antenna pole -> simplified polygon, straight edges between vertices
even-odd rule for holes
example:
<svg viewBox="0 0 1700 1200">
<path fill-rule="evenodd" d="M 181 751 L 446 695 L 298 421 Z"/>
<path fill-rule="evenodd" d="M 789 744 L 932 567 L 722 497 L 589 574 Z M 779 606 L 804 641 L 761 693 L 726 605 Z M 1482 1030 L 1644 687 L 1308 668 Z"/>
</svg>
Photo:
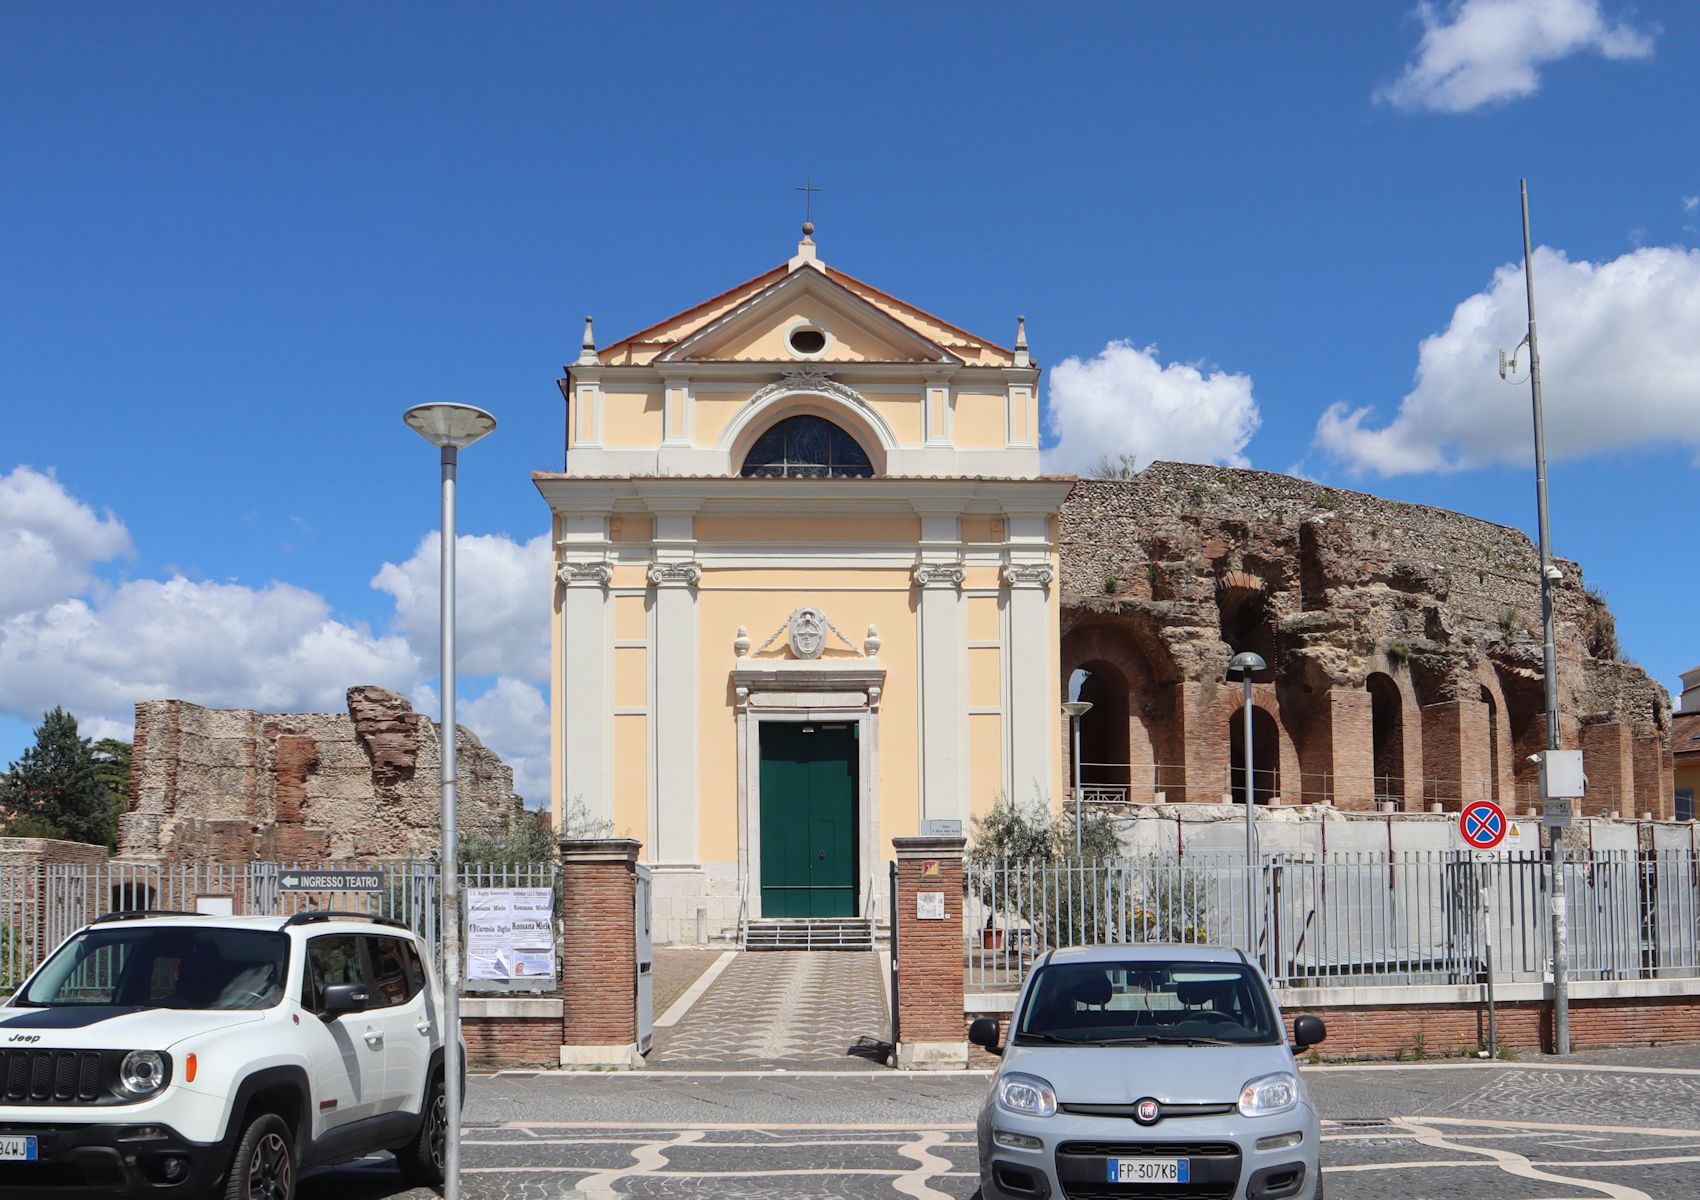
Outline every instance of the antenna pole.
<svg viewBox="0 0 1700 1200">
<path fill-rule="evenodd" d="M 1527 181 L 1520 181 L 1528 319 L 1527 334 L 1530 356 L 1530 375 L 1535 449 L 1542 620 L 1546 746 L 1549 751 L 1559 750 L 1558 700 L 1548 496 L 1541 375 L 1536 326 Z M 1545 823 L 1549 834 L 1549 857 L 1551 874 L 1550 915 L 1552 950 L 1554 1051 L 1559 1055 L 1570 1054 L 1567 917 L 1562 827 Z M 1543 809 L 1553 801 L 1543 796 Z"/>
</svg>

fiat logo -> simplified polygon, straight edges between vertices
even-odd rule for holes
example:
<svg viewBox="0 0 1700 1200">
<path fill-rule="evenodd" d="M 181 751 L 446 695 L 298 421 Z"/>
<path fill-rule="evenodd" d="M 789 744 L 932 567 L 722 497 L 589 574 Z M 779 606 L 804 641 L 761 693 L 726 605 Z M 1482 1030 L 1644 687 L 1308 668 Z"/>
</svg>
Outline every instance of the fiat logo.
<svg viewBox="0 0 1700 1200">
<path fill-rule="evenodd" d="M 1153 1125 L 1159 1120 L 1161 1113 L 1160 1104 L 1154 1099 L 1146 1098 L 1138 1101 L 1135 1108 L 1135 1120 L 1142 1125 Z"/>
</svg>

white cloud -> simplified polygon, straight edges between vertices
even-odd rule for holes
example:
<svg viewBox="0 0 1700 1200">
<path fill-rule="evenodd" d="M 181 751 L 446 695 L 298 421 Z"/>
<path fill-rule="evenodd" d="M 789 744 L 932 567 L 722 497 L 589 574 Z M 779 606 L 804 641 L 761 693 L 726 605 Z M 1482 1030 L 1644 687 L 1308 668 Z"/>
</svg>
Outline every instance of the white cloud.
<svg viewBox="0 0 1700 1200">
<path fill-rule="evenodd" d="M 107 584 L 95 577 L 93 565 L 132 551 L 129 536 L 116 516 L 96 516 L 51 476 L 21 466 L 0 479 L 0 712 L 32 724 L 56 704 L 76 713 L 86 736 L 130 737 L 136 700 L 169 696 L 207 705 L 275 711 L 342 711 L 350 684 L 375 683 L 410 694 L 418 711 L 436 718 L 438 535 L 430 534 L 404 562 L 383 564 L 370 582 L 395 600 L 394 630 L 384 635 L 336 616 L 324 596 L 280 581 L 260 587 L 191 580 L 180 575 Z M 542 535 L 522 545 L 500 535 L 457 538 L 461 677 L 498 676 L 482 694 L 460 705 L 460 719 L 516 770 L 516 787 L 535 804 L 549 797 L 548 700 L 538 683 L 548 680 L 549 540 Z"/>
<path fill-rule="evenodd" d="M 532 808 L 547 803 L 550 795 L 550 772 L 549 702 L 542 689 L 518 679 L 503 676 L 478 698 L 458 704 L 460 723 L 477 734 L 484 743 L 501 755 L 515 773 L 515 789 Z"/>
<path fill-rule="evenodd" d="M 82 591 L 92 580 L 91 566 L 133 553 L 128 530 L 109 512 L 100 517 L 88 506 L 72 497 L 54 476 L 21 465 L 0 478 L 0 620 Z"/>
<path fill-rule="evenodd" d="M 1555 459 L 1642 446 L 1700 446 L 1700 249 L 1647 246 L 1602 263 L 1570 260 L 1560 251 L 1541 246 L 1534 255 L 1548 454 Z M 1516 346 L 1527 330 L 1522 264 L 1512 263 L 1497 269 L 1488 288 L 1459 303 L 1447 328 L 1420 343 L 1415 384 L 1388 425 L 1371 428 L 1372 410 L 1335 403 L 1318 422 L 1315 442 L 1355 471 L 1371 470 L 1381 475 L 1465 469 L 1496 462 L 1526 463 L 1532 456 L 1528 387 L 1509 388 L 1498 378 L 1498 351 Z M 1519 357 L 1519 374 L 1527 374 L 1526 349 Z"/>
<path fill-rule="evenodd" d="M 402 687 L 417 675 L 420 664 L 401 637 L 375 637 L 363 626 L 336 620 L 323 597 L 290 585 L 274 582 L 262 588 L 195 581 L 175 576 L 164 580 L 137 580 L 95 590 L 89 597 L 73 596 L 0 622 L 0 694 L 5 712 L 28 720 L 60 704 L 84 719 L 128 726 L 137 699 L 171 697 L 211 705 L 278 711 L 335 711 L 343 708 L 345 687 L 362 681 Z"/>
<path fill-rule="evenodd" d="M 1599 0 L 1464 0 L 1441 9 L 1432 3 L 1420 3 L 1415 13 L 1425 29 L 1422 38 L 1400 77 L 1376 91 L 1376 99 L 1403 109 L 1459 113 L 1532 95 L 1541 87 L 1541 67 L 1589 50 L 1615 61 L 1650 57 L 1658 28 L 1639 29 L 1624 21 L 1604 15 Z"/>
<path fill-rule="evenodd" d="M 456 538 L 457 659 L 462 673 L 472 675 L 507 675 L 535 682 L 547 682 L 551 586 L 551 549 L 547 534 L 541 534 L 521 544 L 504 535 L 461 535 Z M 399 564 L 385 563 L 371 581 L 372 586 L 394 597 L 397 627 L 420 660 L 436 665 L 439 655 L 439 575 L 440 535 L 436 531 L 422 538 L 412 556 Z"/>
<path fill-rule="evenodd" d="M 1160 364 L 1155 346 L 1142 349 L 1117 339 L 1088 361 L 1070 357 L 1051 368 L 1046 426 L 1060 440 L 1046 455 L 1049 469 L 1073 472 L 1089 468 L 1105 454 L 1132 453 L 1141 466 L 1158 459 L 1246 466 L 1243 450 L 1260 423 L 1250 377 L 1183 363 Z"/>
</svg>

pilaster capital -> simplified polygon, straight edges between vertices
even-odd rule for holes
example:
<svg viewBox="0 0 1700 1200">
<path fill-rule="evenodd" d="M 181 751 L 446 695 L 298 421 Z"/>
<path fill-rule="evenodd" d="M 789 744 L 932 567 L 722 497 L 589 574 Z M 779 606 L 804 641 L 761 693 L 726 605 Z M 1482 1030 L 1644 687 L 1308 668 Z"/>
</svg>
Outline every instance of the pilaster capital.
<svg viewBox="0 0 1700 1200">
<path fill-rule="evenodd" d="M 1003 568 L 1002 577 L 1004 584 L 1012 588 L 1021 587 L 1047 588 L 1052 582 L 1054 577 L 1053 568 L 1047 563 L 1010 563 Z"/>
<path fill-rule="evenodd" d="M 588 562 L 565 562 L 558 567 L 557 577 L 567 587 L 588 587 L 593 586 L 607 588 L 611 583 L 613 576 L 613 567 L 605 561 L 592 561 Z"/>
<path fill-rule="evenodd" d="M 932 588 L 961 588 L 966 578 L 966 571 L 960 563 L 952 562 L 942 562 L 934 563 L 922 562 L 913 569 L 912 576 L 915 586 L 925 589 Z"/>
<path fill-rule="evenodd" d="M 650 564 L 647 573 L 647 578 L 650 584 L 657 587 L 695 587 L 700 581 L 702 573 L 699 564 L 692 560 L 679 560 L 675 561 L 660 561 Z"/>
</svg>

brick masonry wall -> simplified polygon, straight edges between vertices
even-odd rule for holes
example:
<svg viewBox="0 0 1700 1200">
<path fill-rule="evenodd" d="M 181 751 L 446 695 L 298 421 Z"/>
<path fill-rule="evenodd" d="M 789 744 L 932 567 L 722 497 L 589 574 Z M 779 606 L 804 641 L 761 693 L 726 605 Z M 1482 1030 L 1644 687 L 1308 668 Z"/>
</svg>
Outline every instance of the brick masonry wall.
<svg viewBox="0 0 1700 1200">
<path fill-rule="evenodd" d="M 569 917 L 563 922 L 559 957 L 564 1008 L 559 1045 L 628 1045 L 636 1042 L 636 947 L 635 943 L 636 857 L 640 843 L 624 839 L 563 841 L 562 909 Z"/>
<path fill-rule="evenodd" d="M 1487 1012 L 1484 1004 L 1434 1004 L 1349 1007 L 1289 1006 L 1285 1013 L 1288 1023 L 1301 1013 L 1319 1016 L 1327 1026 L 1328 1038 L 1317 1050 L 1328 1059 L 1450 1057 L 1473 1054 L 1488 1041 Z M 1700 996 L 1573 1000 L 1570 1008 L 1572 1050 L 1679 1044 L 1700 1042 Z M 1495 1008 L 1498 1044 L 1521 1053 L 1550 1052 L 1552 1041 L 1550 1015 L 1545 1002 L 1526 1001 L 1500 1004 Z M 1008 1015 L 965 1012 L 964 1027 L 977 1016 L 996 1016 L 1000 1021 L 1000 1034 L 1007 1037 Z"/>
<path fill-rule="evenodd" d="M 561 1028 L 560 1019 L 552 1017 L 494 1017 L 465 1019 L 461 1025 L 467 1046 L 468 1064 L 471 1069 L 496 1069 L 534 1065 L 558 1066 Z"/>
<path fill-rule="evenodd" d="M 900 1036 L 903 1042 L 958 1042 L 966 1039 L 961 1019 L 963 1008 L 962 929 L 963 880 L 962 861 L 963 839 L 925 838 L 898 838 L 894 839 L 898 860 L 898 898 L 899 1016 Z M 917 918 L 917 894 L 943 892 L 945 920 L 922 920 Z M 924 874 L 931 863 L 937 874 Z"/>
</svg>

